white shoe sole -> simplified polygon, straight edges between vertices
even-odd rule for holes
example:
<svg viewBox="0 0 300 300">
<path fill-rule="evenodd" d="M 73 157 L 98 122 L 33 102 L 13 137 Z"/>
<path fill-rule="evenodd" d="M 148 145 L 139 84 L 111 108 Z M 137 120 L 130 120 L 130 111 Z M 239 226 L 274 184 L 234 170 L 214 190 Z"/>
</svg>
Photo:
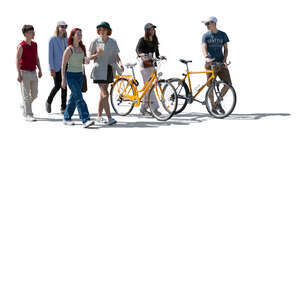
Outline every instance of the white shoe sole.
<svg viewBox="0 0 300 300">
<path fill-rule="evenodd" d="M 96 123 L 93 121 L 87 121 L 83 126 L 84 128 L 88 128 Z"/>
</svg>

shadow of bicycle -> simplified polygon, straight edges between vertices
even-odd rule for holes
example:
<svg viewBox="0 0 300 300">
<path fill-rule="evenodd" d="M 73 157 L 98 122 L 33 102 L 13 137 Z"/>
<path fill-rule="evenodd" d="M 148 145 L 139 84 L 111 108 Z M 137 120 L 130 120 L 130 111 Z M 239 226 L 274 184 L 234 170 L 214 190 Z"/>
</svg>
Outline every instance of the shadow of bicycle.
<svg viewBox="0 0 300 300">
<path fill-rule="evenodd" d="M 119 128 L 155 128 L 173 126 L 187 126 L 193 124 L 217 120 L 206 113 L 198 113 L 192 112 L 190 113 L 183 113 L 173 116 L 170 120 L 166 121 L 159 121 L 151 117 L 146 117 L 140 114 L 135 114 L 133 113 L 125 117 L 119 116 L 112 112 L 112 116 L 117 119 L 118 123 L 112 126 L 102 125 L 96 124 L 91 128 L 96 129 L 104 128 L 111 129 L 116 127 Z M 269 118 L 288 117 L 292 115 L 288 113 L 250 113 L 248 114 L 233 114 L 226 118 L 221 120 L 222 121 L 247 120 L 259 120 L 265 118 Z M 54 118 L 44 118 L 40 117 L 36 119 L 39 121 L 56 122 L 62 122 L 62 115 L 56 114 L 52 114 L 57 116 Z M 72 120 L 76 122 L 76 125 L 81 125 L 80 118 L 79 120 L 78 114 L 74 114 Z M 90 114 L 91 119 L 97 118 L 97 114 Z"/>
</svg>

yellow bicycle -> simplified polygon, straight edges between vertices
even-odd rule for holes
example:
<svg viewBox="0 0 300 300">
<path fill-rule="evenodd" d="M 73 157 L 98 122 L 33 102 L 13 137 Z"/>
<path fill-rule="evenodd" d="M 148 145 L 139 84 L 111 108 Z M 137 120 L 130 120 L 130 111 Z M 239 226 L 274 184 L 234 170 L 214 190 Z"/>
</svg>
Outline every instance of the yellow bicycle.
<svg viewBox="0 0 300 300">
<path fill-rule="evenodd" d="M 176 114 L 181 113 L 186 107 L 188 103 L 190 104 L 195 101 L 204 105 L 206 105 L 207 110 L 213 117 L 221 119 L 226 117 L 230 115 L 233 111 L 236 105 L 236 93 L 234 88 L 230 85 L 222 81 L 216 81 L 216 73 L 219 67 L 223 67 L 223 63 L 216 62 L 212 62 L 211 70 L 202 71 L 198 72 L 193 72 L 189 70 L 188 64 L 192 62 L 180 58 L 180 62 L 186 65 L 186 72 L 182 75 L 184 76 L 182 79 L 178 78 L 172 78 L 168 80 L 175 87 L 178 98 L 178 103 L 177 107 Z M 191 74 L 210 74 L 210 76 L 205 84 L 197 86 L 194 93 L 193 92 L 191 82 Z M 207 85 L 208 87 L 204 100 L 200 100 L 196 99 L 201 92 Z"/>
<path fill-rule="evenodd" d="M 131 64 L 127 64 L 126 67 L 131 69 L 133 75 L 118 75 L 116 76 L 111 88 L 110 95 L 111 104 L 114 110 L 118 115 L 125 116 L 129 114 L 134 108 L 140 106 L 144 100 L 146 108 L 150 110 L 151 115 L 160 121 L 165 121 L 171 118 L 175 114 L 177 106 L 177 96 L 176 91 L 172 84 L 166 80 L 160 78 L 163 73 L 158 73 L 159 66 L 163 59 L 153 59 L 155 67 L 147 82 L 144 85 L 141 90 L 138 90 L 138 82 L 135 75 L 134 68 L 138 63 Z"/>
</svg>

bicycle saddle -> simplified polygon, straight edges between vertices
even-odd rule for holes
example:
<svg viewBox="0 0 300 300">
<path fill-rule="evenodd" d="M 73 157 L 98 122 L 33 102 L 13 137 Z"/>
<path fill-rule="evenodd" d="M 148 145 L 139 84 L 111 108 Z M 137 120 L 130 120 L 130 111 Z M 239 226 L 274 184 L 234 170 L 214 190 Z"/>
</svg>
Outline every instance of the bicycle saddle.
<svg viewBox="0 0 300 300">
<path fill-rule="evenodd" d="M 128 68 L 132 68 L 136 66 L 138 64 L 136 63 L 127 63 L 125 66 Z"/>
<path fill-rule="evenodd" d="M 180 62 L 184 64 L 187 64 L 192 62 L 192 60 L 189 60 L 179 59 Z"/>
</svg>

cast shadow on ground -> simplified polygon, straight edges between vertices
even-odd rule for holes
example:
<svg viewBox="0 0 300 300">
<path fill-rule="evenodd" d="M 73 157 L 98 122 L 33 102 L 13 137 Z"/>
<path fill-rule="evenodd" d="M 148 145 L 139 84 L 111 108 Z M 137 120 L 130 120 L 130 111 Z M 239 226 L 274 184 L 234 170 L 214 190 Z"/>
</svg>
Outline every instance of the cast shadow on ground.
<svg viewBox="0 0 300 300">
<path fill-rule="evenodd" d="M 191 112 L 193 113 L 182 113 L 174 116 L 169 120 L 165 122 L 161 121 L 158 121 L 151 117 L 146 117 L 139 114 L 131 114 L 125 117 L 119 116 L 113 113 L 111 114 L 117 119 L 118 123 L 116 125 L 112 126 L 95 125 L 91 128 L 95 129 L 104 128 L 112 128 L 116 127 L 121 128 L 156 128 L 158 127 L 175 125 L 180 126 L 189 125 L 195 123 L 199 123 L 211 120 L 215 120 L 209 114 L 199 113 Z M 292 115 L 288 113 L 251 113 L 249 114 L 233 114 L 223 120 L 259 120 L 265 118 L 284 117 L 288 117 Z M 62 118 L 54 118 L 46 117 L 48 118 L 36 117 L 37 121 L 58 122 L 62 122 L 63 115 L 57 113 L 53 113 L 52 115 L 59 116 Z M 77 122 L 75 126 L 81 125 L 80 120 L 78 117 L 78 114 L 74 114 L 73 121 Z M 90 114 L 91 118 L 96 118 L 98 114 Z M 133 120 L 131 119 L 136 118 Z"/>
</svg>

